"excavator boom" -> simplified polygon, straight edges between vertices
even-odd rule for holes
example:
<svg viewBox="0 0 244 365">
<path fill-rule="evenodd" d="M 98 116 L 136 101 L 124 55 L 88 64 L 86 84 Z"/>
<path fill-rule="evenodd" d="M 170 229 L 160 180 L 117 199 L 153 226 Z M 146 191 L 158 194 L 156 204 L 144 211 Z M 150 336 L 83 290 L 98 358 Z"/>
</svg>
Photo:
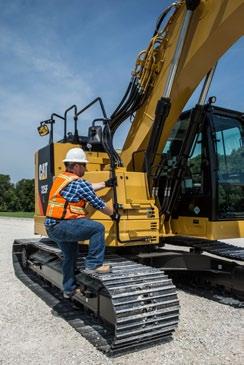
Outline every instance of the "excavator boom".
<svg viewBox="0 0 244 365">
<path fill-rule="evenodd" d="M 169 134 L 188 100 L 200 82 L 204 77 L 214 66 L 221 57 L 243 34 L 244 12 L 244 0 L 238 0 L 230 1 L 222 0 L 202 0 L 192 13 L 188 30 L 184 42 L 174 79 L 170 79 L 172 84 L 168 93 L 169 74 L 174 60 L 177 42 L 179 35 L 187 10 L 184 2 L 180 1 L 177 5 L 173 14 L 164 29 L 163 39 L 160 44 L 159 49 L 157 49 L 156 60 L 154 65 L 155 75 L 151 77 L 152 88 L 146 101 L 138 110 L 122 150 L 121 157 L 123 163 L 130 171 L 132 168 L 132 159 L 136 151 L 145 151 L 150 143 L 150 136 L 155 129 L 155 112 L 158 101 L 165 96 L 170 98 L 171 105 L 169 113 L 161 129 L 161 134 L 155 154 L 161 153 Z M 140 162 L 136 164 L 138 171 L 143 171 L 143 162 L 142 157 Z M 146 66 L 150 60 L 145 60 Z"/>
</svg>

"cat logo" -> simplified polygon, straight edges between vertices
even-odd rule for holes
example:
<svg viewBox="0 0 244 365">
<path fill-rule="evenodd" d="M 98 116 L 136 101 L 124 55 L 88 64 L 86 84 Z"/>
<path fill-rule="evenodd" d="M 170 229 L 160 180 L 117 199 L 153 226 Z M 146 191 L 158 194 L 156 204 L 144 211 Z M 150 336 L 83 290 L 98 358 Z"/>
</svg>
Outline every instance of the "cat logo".
<svg viewBox="0 0 244 365">
<path fill-rule="evenodd" d="M 40 181 L 48 179 L 47 178 L 48 162 L 45 162 L 39 165 L 39 179 Z"/>
</svg>

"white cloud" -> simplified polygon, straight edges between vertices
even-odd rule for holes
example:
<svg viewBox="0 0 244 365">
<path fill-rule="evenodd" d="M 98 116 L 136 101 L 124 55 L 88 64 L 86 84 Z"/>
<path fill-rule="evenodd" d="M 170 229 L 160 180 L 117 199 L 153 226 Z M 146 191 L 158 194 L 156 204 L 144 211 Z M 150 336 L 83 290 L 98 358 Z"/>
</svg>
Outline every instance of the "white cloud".
<svg viewBox="0 0 244 365">
<path fill-rule="evenodd" d="M 89 101 L 92 97 L 92 91 L 90 87 L 83 76 L 75 74 L 66 62 L 62 61 L 57 50 L 55 50 L 55 44 L 52 45 L 52 51 L 48 51 L 40 45 L 32 47 L 27 40 L 20 37 L 13 31 L 6 28 L 1 27 L 0 32 L 0 53 L 10 56 L 9 66 L 6 63 L 7 74 L 2 74 L 1 78 L 3 79 L 0 85 L 0 144 L 1 148 L 0 159 L 0 173 L 9 173 L 14 181 L 24 177 L 31 177 L 33 174 L 33 167 L 34 151 L 38 148 L 47 143 L 48 139 L 41 140 L 37 133 L 36 129 L 39 121 L 49 118 L 53 112 L 63 115 L 65 109 L 74 104 L 77 104 L 79 108 Z M 7 81 L 3 78 L 7 77 Z"/>
</svg>

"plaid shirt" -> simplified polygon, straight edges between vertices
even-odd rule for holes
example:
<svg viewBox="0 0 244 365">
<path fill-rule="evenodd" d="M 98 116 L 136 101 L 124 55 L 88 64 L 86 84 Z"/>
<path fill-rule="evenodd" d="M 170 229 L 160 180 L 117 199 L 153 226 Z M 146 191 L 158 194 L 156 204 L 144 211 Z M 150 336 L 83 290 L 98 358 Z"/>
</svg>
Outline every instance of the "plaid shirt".
<svg viewBox="0 0 244 365">
<path fill-rule="evenodd" d="M 95 193 L 90 183 L 82 179 L 76 179 L 78 180 L 74 180 L 67 185 L 60 193 L 68 202 L 77 202 L 81 200 L 81 199 L 87 202 L 94 207 L 94 208 L 99 210 L 104 208 L 105 204 L 103 200 L 98 197 Z M 45 226 L 49 226 L 55 224 L 56 224 L 56 220 L 52 218 L 46 218 L 45 222 Z"/>
</svg>

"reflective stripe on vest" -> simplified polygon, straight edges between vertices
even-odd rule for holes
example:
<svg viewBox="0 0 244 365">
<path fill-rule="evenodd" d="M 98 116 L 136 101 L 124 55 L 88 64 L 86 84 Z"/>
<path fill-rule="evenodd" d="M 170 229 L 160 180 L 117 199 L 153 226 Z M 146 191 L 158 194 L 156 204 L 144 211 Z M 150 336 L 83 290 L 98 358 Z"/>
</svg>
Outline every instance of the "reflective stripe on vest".
<svg viewBox="0 0 244 365">
<path fill-rule="evenodd" d="M 86 213 L 84 208 L 86 203 L 83 199 L 78 202 L 68 202 L 60 193 L 69 183 L 80 178 L 76 175 L 71 173 L 65 172 L 57 176 L 53 183 L 49 196 L 48 207 L 47 206 L 46 216 L 56 219 L 73 219 L 85 217 Z"/>
</svg>

